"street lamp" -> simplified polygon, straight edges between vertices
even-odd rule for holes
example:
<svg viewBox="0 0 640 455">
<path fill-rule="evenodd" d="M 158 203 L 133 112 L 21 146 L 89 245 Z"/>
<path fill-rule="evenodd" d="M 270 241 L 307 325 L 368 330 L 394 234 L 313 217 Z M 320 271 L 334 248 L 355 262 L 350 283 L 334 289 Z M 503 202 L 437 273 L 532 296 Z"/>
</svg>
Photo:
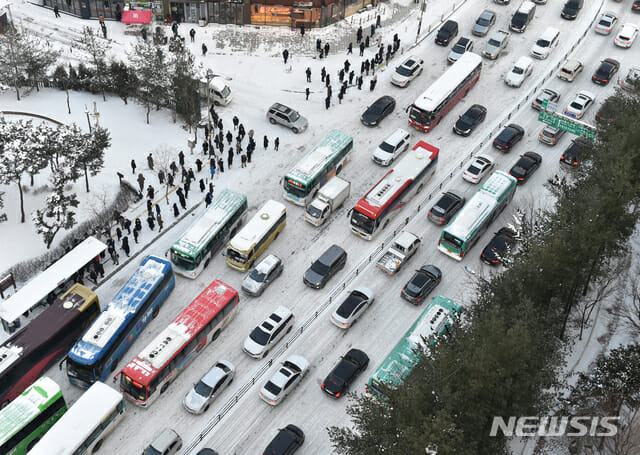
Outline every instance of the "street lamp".
<svg viewBox="0 0 640 455">
<path fill-rule="evenodd" d="M 422 21 L 423 19 L 423 15 L 426 8 L 426 0 L 422 0 L 421 6 L 420 8 L 421 12 L 420 16 L 419 23 L 416 36 L 416 43 L 417 43 L 419 36 L 421 28 Z"/>
</svg>

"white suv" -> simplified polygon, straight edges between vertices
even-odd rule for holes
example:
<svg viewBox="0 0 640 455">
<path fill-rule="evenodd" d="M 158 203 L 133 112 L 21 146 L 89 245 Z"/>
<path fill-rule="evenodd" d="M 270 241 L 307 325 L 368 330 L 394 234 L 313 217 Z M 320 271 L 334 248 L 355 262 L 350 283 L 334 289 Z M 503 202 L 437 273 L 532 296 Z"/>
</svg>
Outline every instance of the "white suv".
<svg viewBox="0 0 640 455">
<path fill-rule="evenodd" d="M 388 166 L 402 153 L 408 149 L 410 142 L 411 134 L 402 128 L 398 128 L 395 132 L 379 145 L 373 153 L 372 160 L 376 163 L 383 166 Z"/>
<path fill-rule="evenodd" d="M 524 81 L 532 72 L 533 64 L 533 60 L 528 57 L 520 57 L 511 70 L 505 77 L 505 82 L 508 86 L 515 87 L 520 87 Z"/>
<path fill-rule="evenodd" d="M 254 329 L 244 342 L 243 351 L 253 358 L 262 358 L 267 355 L 271 347 L 275 345 L 284 335 L 290 332 L 292 328 L 294 320 L 294 316 L 290 309 L 280 305 L 267 319 Z"/>
</svg>

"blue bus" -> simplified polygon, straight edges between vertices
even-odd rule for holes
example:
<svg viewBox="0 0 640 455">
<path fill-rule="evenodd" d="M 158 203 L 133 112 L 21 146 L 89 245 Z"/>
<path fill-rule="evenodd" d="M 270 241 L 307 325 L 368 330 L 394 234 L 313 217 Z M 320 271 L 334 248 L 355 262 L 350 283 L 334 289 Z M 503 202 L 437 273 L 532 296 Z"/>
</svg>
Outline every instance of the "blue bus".
<svg viewBox="0 0 640 455">
<path fill-rule="evenodd" d="M 147 256 L 133 275 L 114 297 L 97 318 L 70 350 L 66 356 L 67 374 L 71 384 L 86 389 L 97 381 L 105 381 L 110 374 L 114 372 L 118 363 L 134 341 L 150 321 L 157 316 L 159 309 L 175 286 L 174 274 L 170 262 L 156 256 Z"/>
</svg>

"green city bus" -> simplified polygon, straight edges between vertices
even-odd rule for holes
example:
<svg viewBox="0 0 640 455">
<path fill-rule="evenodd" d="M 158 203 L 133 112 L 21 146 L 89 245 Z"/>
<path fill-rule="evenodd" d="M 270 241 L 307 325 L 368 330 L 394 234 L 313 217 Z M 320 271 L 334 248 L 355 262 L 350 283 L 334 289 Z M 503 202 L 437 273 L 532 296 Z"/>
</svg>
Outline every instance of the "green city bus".
<svg viewBox="0 0 640 455">
<path fill-rule="evenodd" d="M 486 181 L 477 192 L 462 208 L 445 228 L 442 232 L 438 244 L 438 249 L 445 254 L 460 261 L 512 199 L 515 193 L 517 181 L 513 176 L 501 171 L 495 171 Z"/>
<path fill-rule="evenodd" d="M 436 295 L 427 307 L 383 361 L 368 381 L 366 391 L 381 400 L 385 399 L 384 388 L 394 389 L 401 386 L 420 360 L 421 348 L 426 348 L 424 340 L 428 340 L 430 344 L 435 344 L 435 339 L 448 331 L 452 325 L 459 317 L 462 307 L 451 300 L 440 295 Z"/>
<path fill-rule="evenodd" d="M 171 261 L 174 265 L 176 273 L 188 278 L 195 279 L 209 263 L 215 252 L 222 246 L 227 244 L 228 240 L 235 235 L 238 228 L 246 219 L 248 207 L 246 196 L 224 188 L 214 199 L 211 204 L 195 221 L 171 248 Z"/>
<path fill-rule="evenodd" d="M 315 196 L 318 189 L 334 176 L 339 174 L 346 163 L 353 148 L 353 137 L 339 130 L 331 130 L 323 140 L 292 169 L 284 177 L 284 198 L 297 205 L 304 206 L 308 205 Z"/>
<path fill-rule="evenodd" d="M 66 404 L 62 395 L 60 387 L 50 378 L 42 376 L 9 404 L 0 411 L 0 454 L 7 455 L 24 455 L 33 448 L 40 439 L 67 410 Z"/>
</svg>

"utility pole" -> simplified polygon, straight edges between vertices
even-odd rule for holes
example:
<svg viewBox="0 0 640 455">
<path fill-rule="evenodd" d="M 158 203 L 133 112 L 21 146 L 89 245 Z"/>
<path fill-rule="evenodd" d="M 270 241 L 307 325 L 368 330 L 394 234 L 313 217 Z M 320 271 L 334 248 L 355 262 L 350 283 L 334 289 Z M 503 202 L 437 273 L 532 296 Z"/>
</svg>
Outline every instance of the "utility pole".
<svg viewBox="0 0 640 455">
<path fill-rule="evenodd" d="M 90 133 L 92 131 L 92 127 L 90 122 L 89 111 L 87 106 L 85 103 L 85 112 L 88 124 L 89 130 Z"/>
<path fill-rule="evenodd" d="M 423 19 L 423 15 L 426 8 L 426 0 L 422 0 L 421 6 L 420 9 L 420 14 L 419 23 L 417 31 L 416 38 L 415 42 L 417 43 L 418 39 L 420 34 L 422 21 Z"/>
</svg>

